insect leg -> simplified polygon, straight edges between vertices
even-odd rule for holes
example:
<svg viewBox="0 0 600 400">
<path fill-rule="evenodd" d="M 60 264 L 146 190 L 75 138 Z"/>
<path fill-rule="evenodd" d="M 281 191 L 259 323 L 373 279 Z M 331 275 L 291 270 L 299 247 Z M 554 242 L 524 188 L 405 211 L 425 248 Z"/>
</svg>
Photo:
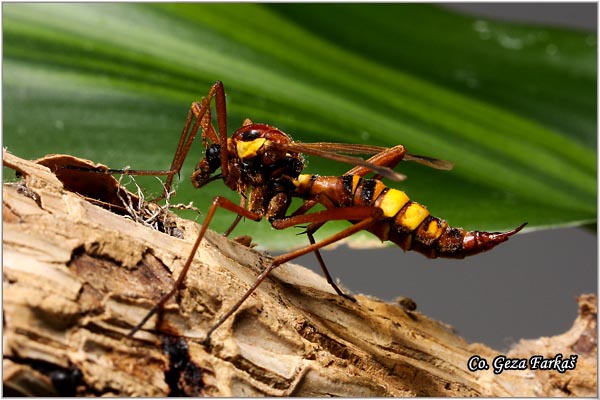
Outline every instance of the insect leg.
<svg viewBox="0 0 600 400">
<path fill-rule="evenodd" d="M 242 216 L 241 215 L 237 215 L 235 219 L 228 229 L 223 233 L 223 236 L 228 237 L 241 220 Z"/>
<path fill-rule="evenodd" d="M 316 199 L 310 199 L 305 201 L 304 202 L 297 210 L 292 213 L 292 216 L 300 215 L 304 214 L 310 210 L 313 207 L 319 203 Z"/>
<path fill-rule="evenodd" d="M 337 293 L 337 294 L 350 300 L 356 303 L 356 299 L 349 295 L 344 293 L 335 283 L 327 268 L 320 252 L 317 248 L 314 253 L 317 260 L 327 281 Z M 304 202 L 291 216 L 301 215 L 304 214 L 317 204 L 320 202 L 316 199 L 309 199 Z M 309 240 L 310 244 L 315 244 L 314 233 L 323 226 L 327 222 L 318 222 L 310 224 L 304 233 L 306 233 Z M 327 198 L 324 197 L 319 200 L 328 208 L 332 209 L 336 207 L 329 202 Z"/>
<path fill-rule="evenodd" d="M 327 268 L 320 252 L 317 248 L 314 252 L 316 258 L 327 281 L 330 284 L 337 294 L 354 302 L 356 302 L 355 298 L 345 293 L 337 286 Z M 292 215 L 292 216 L 304 214 L 312 207 L 320 202 L 329 209 L 337 208 L 325 197 L 320 195 L 319 199 L 311 199 L 304 202 Z M 327 222 L 316 222 L 309 225 L 304 233 L 306 233 L 309 240 L 310 244 L 315 244 L 316 242 L 313 234 Z"/>
<path fill-rule="evenodd" d="M 352 296 L 345 293 L 340 289 L 334 281 L 328 270 L 322 257 L 319 250 L 315 248 L 314 253 L 325 277 L 328 283 L 330 284 L 337 294 L 353 302 L 356 302 L 356 299 Z M 317 228 L 313 228 L 313 225 L 309 226 L 306 233 L 310 243 L 312 245 L 316 243 L 312 232 L 313 232 L 320 228 L 325 222 L 315 224 Z"/>
<path fill-rule="evenodd" d="M 159 200 L 167 196 L 171 187 L 175 174 L 179 173 L 182 167 L 183 163 L 196 136 L 201 125 L 202 129 L 203 142 L 208 137 L 211 141 L 226 145 L 227 138 L 226 127 L 226 114 L 223 85 L 218 80 L 210 89 L 206 97 L 204 97 L 200 103 L 196 102 L 192 103 L 173 158 L 170 168 L 165 170 L 102 169 L 102 170 L 89 169 L 90 172 L 109 173 L 119 173 L 129 175 L 152 176 L 158 176 L 167 175 L 163 195 L 153 200 L 155 201 Z M 210 115 L 210 104 L 213 97 L 216 97 L 217 116 L 218 120 L 220 135 L 216 135 L 212 126 Z M 223 162 L 227 163 L 227 152 L 222 152 L 221 157 Z M 75 167 L 70 168 L 80 170 L 83 168 Z M 192 124 L 195 116 L 197 120 Z"/>
<path fill-rule="evenodd" d="M 255 221 L 259 221 L 263 216 L 252 212 L 232 202 L 228 199 L 223 197 L 217 196 L 213 200 L 197 238 L 185 263 L 178 277 L 171 290 L 161 297 L 161 299 L 153 306 L 142 320 L 129 332 L 128 336 L 132 337 L 146 322 L 154 314 L 179 290 L 184 280 L 194 258 L 197 250 L 214 215 L 218 207 L 220 207 L 237 214 Z"/>
<path fill-rule="evenodd" d="M 224 232 L 223 236 L 228 237 L 241 220 L 242 219 L 242 215 L 241 214 L 237 214 L 235 219 L 228 229 Z M 245 209 L 246 207 L 246 199 L 244 196 L 240 196 L 240 207 Z"/>
<path fill-rule="evenodd" d="M 215 104 L 217 115 L 217 121 L 219 133 L 219 143 L 223 150 L 227 148 L 227 117 L 225 95 L 224 87 L 221 81 L 217 81 L 210 89 L 215 91 Z M 221 151 L 221 169 L 223 177 L 227 179 L 229 168 L 228 155 L 227 151 Z"/>
<path fill-rule="evenodd" d="M 170 172 L 165 185 L 165 195 L 170 189 L 175 174 L 178 174 L 201 125 L 203 127 L 202 131 L 203 141 L 206 141 L 206 135 L 211 141 L 223 143 L 223 141 L 221 129 L 226 129 L 225 119 L 226 121 L 226 113 L 224 97 L 224 89 L 221 82 L 217 81 L 210 89 L 206 97 L 203 98 L 200 103 L 196 102 L 192 103 L 170 168 Z M 220 134 L 219 138 L 215 135 L 211 120 L 210 105 L 213 97 L 215 97 Z M 193 116 L 197 117 L 195 122 L 192 126 Z M 225 144 L 226 142 L 226 130 L 225 131 Z"/>
<path fill-rule="evenodd" d="M 210 343 L 210 337 L 214 331 L 230 317 L 256 289 L 273 270 L 280 265 L 291 260 L 343 239 L 355 233 L 367 228 L 379 219 L 381 215 L 381 210 L 375 207 L 361 206 L 356 207 L 338 208 L 321 211 L 315 213 L 282 218 L 271 222 L 276 229 L 282 229 L 293 226 L 298 224 L 316 222 L 325 222 L 333 220 L 349 220 L 347 219 L 360 220 L 357 223 L 321 241 L 285 254 L 275 257 L 272 262 L 257 278 L 253 284 L 231 309 L 221 316 L 217 322 L 207 331 L 207 335 L 203 343 L 207 347 Z"/>
</svg>

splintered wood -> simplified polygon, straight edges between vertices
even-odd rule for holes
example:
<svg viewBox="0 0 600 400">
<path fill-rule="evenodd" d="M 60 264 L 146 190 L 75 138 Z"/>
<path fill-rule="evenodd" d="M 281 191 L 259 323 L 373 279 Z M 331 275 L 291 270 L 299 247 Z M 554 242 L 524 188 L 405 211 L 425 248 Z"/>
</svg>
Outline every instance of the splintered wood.
<svg viewBox="0 0 600 400">
<path fill-rule="evenodd" d="M 528 360 L 536 354 L 548 360 L 560 353 L 564 359 L 577 355 L 576 367 L 560 372 L 556 370 L 508 369 L 495 375 L 493 360 L 503 354 L 480 344 L 468 344 L 445 325 L 418 313 L 359 294 L 356 305 L 336 295 L 322 277 L 291 263 L 276 270 L 226 323 L 214 333 L 210 349 L 200 344 L 211 324 L 234 303 L 269 261 L 269 257 L 210 232 L 203 242 L 182 290 L 132 338 L 125 336 L 160 296 L 171 288 L 199 230 L 197 224 L 177 218 L 167 210 L 126 194 L 109 175 L 64 169 L 63 165 L 93 166 L 90 162 L 59 155 L 36 162 L 24 161 L 4 151 L 4 164 L 22 174 L 22 182 L 3 184 L 3 240 L 4 395 L 161 396 L 172 395 L 213 396 L 437 396 L 596 396 L 597 308 L 595 295 L 579 297 L 580 315 L 567 333 L 554 337 L 521 342 L 505 356 L 512 360 Z M 158 230 L 136 221 L 143 212 L 159 216 Z M 469 362 L 477 354 L 490 368 L 472 371 Z"/>
</svg>

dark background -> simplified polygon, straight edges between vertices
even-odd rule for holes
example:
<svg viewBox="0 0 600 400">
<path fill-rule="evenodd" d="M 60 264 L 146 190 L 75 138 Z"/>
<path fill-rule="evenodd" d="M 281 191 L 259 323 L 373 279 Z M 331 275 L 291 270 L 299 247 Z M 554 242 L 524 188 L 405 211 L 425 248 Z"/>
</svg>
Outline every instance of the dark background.
<svg viewBox="0 0 600 400">
<path fill-rule="evenodd" d="M 482 342 L 498 350 L 506 350 L 519 339 L 561 334 L 570 328 L 577 315 L 576 296 L 585 293 L 597 293 L 597 237 L 594 228 L 588 230 L 580 228 L 548 230 L 518 235 L 490 252 L 462 260 L 430 260 L 417 253 L 403 251 L 396 247 L 368 250 L 353 250 L 344 247 L 322 253 L 331 274 L 352 292 L 366 294 L 390 301 L 400 296 L 407 296 L 416 301 L 420 312 L 451 325 L 469 342 Z M 439 5 L 445 8 L 488 19 L 547 25 L 597 32 L 597 5 L 593 3 L 554 3 L 544 4 L 488 3 L 484 4 L 454 3 Z M 321 273 L 314 255 L 310 254 L 294 261 Z"/>
</svg>

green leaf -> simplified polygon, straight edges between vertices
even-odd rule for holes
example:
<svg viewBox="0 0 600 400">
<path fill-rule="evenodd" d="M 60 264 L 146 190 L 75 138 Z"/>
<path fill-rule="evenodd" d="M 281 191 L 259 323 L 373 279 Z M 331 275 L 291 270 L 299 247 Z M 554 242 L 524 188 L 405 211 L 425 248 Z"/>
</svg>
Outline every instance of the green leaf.
<svg viewBox="0 0 600 400">
<path fill-rule="evenodd" d="M 389 4 L 136 4 L 21 3 L 4 5 L 4 55 L 3 76 L 4 146 L 19 156 L 35 158 L 51 153 L 67 153 L 119 168 L 168 169 L 191 102 L 204 96 L 213 82 L 221 79 L 226 85 L 229 130 L 237 128 L 245 117 L 279 127 L 300 141 L 337 141 L 383 145 L 404 144 L 410 152 L 453 161 L 455 168 L 448 172 L 406 163 L 398 168 L 410 178 L 397 186 L 454 226 L 483 230 L 510 229 L 528 220 L 530 229 L 586 224 L 596 221 L 596 38 L 591 34 L 551 28 L 508 24 L 456 15 L 431 5 Z M 187 178 L 202 153 L 200 142 L 193 149 L 182 172 L 175 202 L 193 203 L 204 211 L 215 194 L 237 198 L 219 181 L 195 192 Z M 250 234 L 261 246 L 279 250 L 305 243 L 294 235 L 301 230 L 273 231 L 267 223 L 245 222 L 233 234 Z M 351 167 L 310 156 L 307 172 L 337 176 Z M 234 216 L 220 210 L 211 228 L 223 232 Z M 162 186 L 154 179 L 135 178 L 148 192 L 159 193 Z M 332 233 L 347 225 L 332 223 L 322 234 Z"/>
</svg>

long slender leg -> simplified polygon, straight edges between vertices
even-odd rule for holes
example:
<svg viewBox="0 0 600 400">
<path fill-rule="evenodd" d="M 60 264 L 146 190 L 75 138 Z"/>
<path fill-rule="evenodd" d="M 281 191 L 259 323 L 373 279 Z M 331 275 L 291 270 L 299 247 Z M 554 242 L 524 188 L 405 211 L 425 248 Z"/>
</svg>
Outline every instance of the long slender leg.
<svg viewBox="0 0 600 400">
<path fill-rule="evenodd" d="M 227 141 L 225 96 L 223 84 L 218 80 L 211 87 L 206 97 L 202 99 L 201 103 L 195 102 L 192 105 L 175 154 L 170 169 L 171 173 L 168 177 L 165 186 L 166 194 L 170 188 L 175 174 L 179 172 L 197 134 L 199 127 L 203 125 L 203 141 L 206 141 L 206 135 L 212 142 L 218 142 L 223 146 Z M 216 136 L 212 127 L 210 105 L 213 97 L 215 97 L 218 124 L 219 128 L 219 137 Z M 222 165 L 227 165 L 227 152 L 221 152 Z M 191 122 L 195 115 L 196 121 L 190 128 Z M 223 170 L 223 175 L 226 176 L 227 171 Z"/>
<path fill-rule="evenodd" d="M 196 135 L 203 116 L 200 112 L 207 112 L 205 107 L 203 111 L 198 105 L 198 103 L 194 102 L 191 107 L 179 141 L 178 146 L 171 164 L 170 172 L 165 183 L 165 188 L 164 195 L 167 194 L 171 187 L 174 176 L 180 172 L 181 168 Z M 191 123 L 195 115 L 196 117 L 196 121 L 192 126 Z"/>
<path fill-rule="evenodd" d="M 329 272 L 321 255 L 319 250 L 315 248 L 314 253 L 325 277 L 327 281 L 337 293 L 337 294 L 350 300 L 356 302 L 355 298 L 345 293 L 337 286 Z M 317 204 L 320 203 L 315 199 L 309 199 L 304 202 L 291 216 L 301 215 L 304 214 Z M 317 231 L 320 227 L 326 223 L 326 222 L 311 223 L 304 233 L 307 234 L 310 244 L 315 244 L 316 242 L 313 233 Z M 328 208 L 334 208 L 333 206 Z"/>
<path fill-rule="evenodd" d="M 225 232 L 224 232 L 223 236 L 228 237 L 237 225 L 238 225 L 242 218 L 242 215 L 238 214 L 233 222 Z M 240 207 L 242 208 L 246 208 L 246 196 L 244 195 L 240 195 Z"/>
<path fill-rule="evenodd" d="M 279 225 L 283 228 L 293 226 L 302 223 L 352 219 L 361 221 L 321 241 L 285 254 L 275 257 L 272 262 L 257 278 L 253 284 L 231 309 L 222 316 L 217 321 L 208 331 L 205 339 L 202 343 L 207 347 L 210 343 L 210 337 L 214 331 L 230 317 L 256 289 L 264 280 L 269 274 L 273 270 L 280 265 L 291 260 L 343 239 L 355 233 L 367 228 L 372 224 L 377 221 L 381 214 L 381 209 L 374 207 L 369 207 L 362 206 L 358 207 L 339 208 L 317 212 L 312 214 L 308 214 L 289 217 L 273 222 L 282 221 Z"/>
<path fill-rule="evenodd" d="M 337 286 L 327 268 L 319 250 L 315 248 L 314 253 L 317 260 L 328 283 L 330 284 L 337 294 L 354 302 L 356 302 L 355 298 L 345 293 Z M 322 196 L 318 196 L 314 199 L 310 199 L 304 202 L 291 216 L 303 215 L 315 205 L 320 202 L 328 209 L 334 209 L 336 208 L 332 202 L 326 197 Z M 316 242 L 313 234 L 328 221 L 322 221 L 320 222 L 314 222 L 309 225 L 304 233 L 307 234 L 310 244 L 315 244 Z"/>
<path fill-rule="evenodd" d="M 226 104 L 224 87 L 221 81 L 217 81 L 211 89 L 214 88 L 216 96 L 215 100 L 215 104 L 217 115 L 217 120 L 221 149 L 227 149 L 227 137 Z M 221 151 L 221 169 L 224 179 L 227 179 L 229 175 L 228 172 L 229 168 L 228 157 L 228 151 Z"/>
<path fill-rule="evenodd" d="M 170 168 L 166 170 L 105 169 L 96 171 L 91 169 L 90 171 L 105 173 L 120 173 L 129 175 L 152 176 L 158 176 L 167 175 L 167 179 L 164 186 L 164 194 L 153 201 L 159 200 L 167 196 L 172 184 L 175 175 L 179 173 L 196 136 L 200 127 L 202 127 L 202 136 L 205 143 L 207 138 L 213 142 L 226 146 L 227 140 L 226 119 L 225 95 L 223 86 L 221 82 L 217 81 L 210 89 L 206 97 L 204 97 L 200 103 L 196 102 L 192 103 L 186 119 Z M 215 97 L 218 124 L 219 128 L 219 135 L 217 136 L 212 125 L 211 118 L 210 105 L 213 97 Z M 222 168 L 223 176 L 226 177 L 228 172 L 227 164 L 228 162 L 228 155 L 226 151 L 221 153 Z M 197 120 L 192 124 L 195 116 Z M 81 169 L 75 167 L 72 169 Z"/>
<path fill-rule="evenodd" d="M 206 97 L 204 97 L 200 103 L 196 102 L 192 103 L 175 153 L 169 171 L 148 171 L 132 170 L 128 171 L 129 174 L 140 175 L 168 175 L 165 185 L 163 197 L 167 195 L 171 187 L 175 174 L 179 173 L 196 136 L 200 127 L 203 126 L 203 140 L 206 141 L 206 135 L 211 141 L 223 143 L 223 138 L 215 136 L 213 127 L 205 124 L 211 125 L 210 116 L 210 105 L 213 97 L 216 97 L 216 102 L 217 106 L 222 105 L 222 107 L 217 107 L 218 121 L 226 121 L 226 110 L 224 107 L 224 91 L 222 83 L 218 80 L 210 89 Z M 224 151 L 225 163 L 227 160 L 227 155 Z M 197 120 L 192 124 L 195 116 Z M 226 142 L 226 132 L 225 130 L 225 144 Z M 225 129 L 227 125 L 222 125 Z M 222 124 L 219 124 L 220 130 Z"/>
<path fill-rule="evenodd" d="M 203 224 L 189 255 L 178 277 L 171 290 L 164 295 L 149 311 L 143 319 L 129 332 L 128 336 L 132 337 L 146 322 L 154 314 L 174 295 L 181 286 L 185 278 L 195 256 L 197 250 L 214 215 L 218 207 L 220 207 L 237 214 L 255 221 L 259 221 L 262 217 L 262 215 L 254 213 L 232 202 L 228 199 L 223 197 L 217 196 L 213 200 Z"/>
<path fill-rule="evenodd" d="M 296 211 L 295 211 L 291 214 L 292 216 L 305 214 L 307 212 L 313 207 L 319 203 L 316 199 L 310 199 L 305 201 L 304 202 Z"/>
<path fill-rule="evenodd" d="M 193 103 L 190 109 L 176 150 L 174 156 L 170 169 L 166 170 L 149 170 L 127 169 L 114 169 L 90 170 L 91 172 L 110 173 L 119 173 L 127 175 L 154 176 L 169 175 L 165 184 L 165 196 L 170 189 L 174 175 L 180 171 L 181 167 L 193 140 L 196 135 L 200 123 L 199 120 L 192 126 L 194 115 L 198 115 L 198 103 Z M 78 169 L 80 168 L 70 167 L 69 168 Z"/>
<path fill-rule="evenodd" d="M 224 232 L 223 236 L 228 237 L 241 220 L 242 216 L 238 214 L 233 222 L 228 229 Z"/>
<path fill-rule="evenodd" d="M 356 302 L 356 299 L 352 296 L 345 293 L 340 289 L 334 281 L 329 272 L 320 253 L 319 249 L 315 249 L 314 253 L 325 277 L 327 281 L 330 285 L 335 290 L 337 294 L 353 302 Z M 310 244 L 313 245 L 316 243 L 315 239 L 312 233 L 308 229 L 307 234 Z M 321 226 L 324 223 L 320 223 Z"/>
</svg>

